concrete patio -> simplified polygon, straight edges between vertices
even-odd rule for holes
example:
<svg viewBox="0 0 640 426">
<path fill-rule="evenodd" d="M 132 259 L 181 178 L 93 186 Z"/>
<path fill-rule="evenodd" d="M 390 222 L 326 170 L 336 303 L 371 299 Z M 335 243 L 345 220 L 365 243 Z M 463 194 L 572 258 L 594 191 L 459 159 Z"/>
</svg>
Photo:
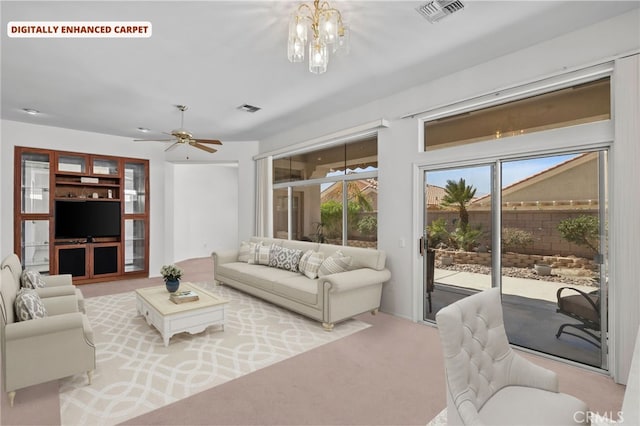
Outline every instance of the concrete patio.
<svg viewBox="0 0 640 426">
<path fill-rule="evenodd" d="M 503 277 L 503 307 L 505 326 L 510 342 L 516 345 L 596 367 L 602 367 L 601 350 L 596 346 L 576 337 L 564 333 L 558 338 L 554 337 L 558 329 L 564 323 L 578 323 L 578 321 L 556 311 L 556 293 L 559 287 L 568 286 L 587 292 L 594 291 L 594 287 L 520 278 Z M 428 313 L 428 302 L 425 314 L 426 320 L 435 320 L 435 314 L 443 307 L 475 292 L 490 288 L 491 276 L 482 274 L 446 270 L 435 268 L 435 289 L 431 296 L 432 302 L 432 311 Z"/>
</svg>

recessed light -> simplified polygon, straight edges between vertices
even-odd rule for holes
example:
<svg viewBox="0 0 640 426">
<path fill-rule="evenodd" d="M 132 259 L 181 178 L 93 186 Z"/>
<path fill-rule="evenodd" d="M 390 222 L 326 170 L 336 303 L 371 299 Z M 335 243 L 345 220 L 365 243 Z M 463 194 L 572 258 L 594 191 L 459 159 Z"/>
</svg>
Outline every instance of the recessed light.
<svg viewBox="0 0 640 426">
<path fill-rule="evenodd" d="M 262 108 L 248 104 L 244 104 L 239 106 L 238 105 L 237 109 L 247 112 L 254 113 L 260 110 Z"/>
<path fill-rule="evenodd" d="M 142 127 L 138 127 L 137 130 L 141 132 L 146 133 L 150 132 L 150 129 Z"/>
<path fill-rule="evenodd" d="M 34 109 L 28 108 L 23 108 L 22 111 L 30 115 L 36 115 L 40 113 L 40 111 Z"/>
</svg>

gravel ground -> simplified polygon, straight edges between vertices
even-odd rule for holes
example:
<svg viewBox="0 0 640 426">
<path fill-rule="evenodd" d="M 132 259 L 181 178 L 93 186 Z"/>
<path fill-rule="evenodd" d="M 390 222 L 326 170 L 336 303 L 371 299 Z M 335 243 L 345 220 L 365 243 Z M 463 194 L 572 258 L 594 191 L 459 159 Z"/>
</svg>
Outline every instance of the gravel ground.
<svg viewBox="0 0 640 426">
<path fill-rule="evenodd" d="M 533 268 L 505 267 L 501 269 L 504 276 L 562 283 L 572 285 L 584 285 L 597 286 L 597 274 L 591 274 L 591 276 L 579 276 L 561 275 L 553 269 L 550 276 L 541 276 L 537 274 Z M 490 276 L 491 268 L 486 266 L 475 264 L 456 264 L 443 266 L 440 261 L 436 261 L 436 268 L 453 271 L 479 273 Z"/>
</svg>

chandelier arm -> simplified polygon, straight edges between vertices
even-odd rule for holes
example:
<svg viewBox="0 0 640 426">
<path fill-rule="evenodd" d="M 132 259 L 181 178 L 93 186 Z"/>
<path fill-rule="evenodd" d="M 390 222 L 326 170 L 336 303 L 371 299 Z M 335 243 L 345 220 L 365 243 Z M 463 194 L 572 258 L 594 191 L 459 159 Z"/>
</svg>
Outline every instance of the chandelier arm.
<svg viewBox="0 0 640 426">
<path fill-rule="evenodd" d="M 312 14 L 313 12 L 311 8 L 308 4 L 304 3 L 303 3 L 298 6 L 298 12 L 302 12 L 304 8 L 305 10 L 306 8 L 307 12 Z"/>
</svg>

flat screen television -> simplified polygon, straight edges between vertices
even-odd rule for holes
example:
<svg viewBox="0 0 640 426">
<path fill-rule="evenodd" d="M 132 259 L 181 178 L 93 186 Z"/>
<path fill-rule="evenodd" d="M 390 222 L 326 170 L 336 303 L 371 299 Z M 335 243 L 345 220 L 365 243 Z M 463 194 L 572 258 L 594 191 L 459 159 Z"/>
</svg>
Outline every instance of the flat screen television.
<svg viewBox="0 0 640 426">
<path fill-rule="evenodd" d="M 77 238 L 88 239 L 96 237 L 119 237 L 121 232 L 121 218 L 120 213 L 121 209 L 120 202 L 110 201 L 73 200 L 55 200 L 55 238 Z"/>
</svg>

